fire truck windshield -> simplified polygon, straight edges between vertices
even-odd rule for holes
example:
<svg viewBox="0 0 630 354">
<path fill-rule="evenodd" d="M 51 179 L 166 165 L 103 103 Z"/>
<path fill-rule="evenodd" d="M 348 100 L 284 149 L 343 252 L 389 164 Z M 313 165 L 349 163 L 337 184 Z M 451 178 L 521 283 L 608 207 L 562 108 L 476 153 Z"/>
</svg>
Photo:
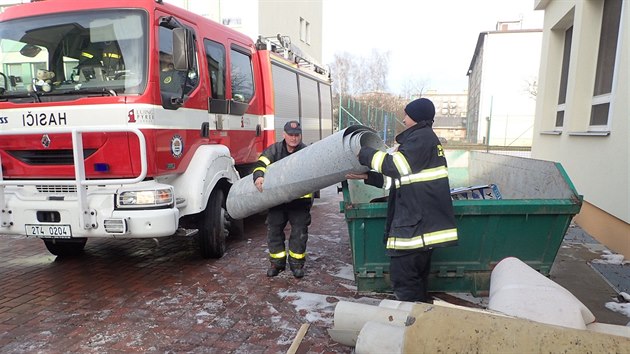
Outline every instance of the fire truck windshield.
<svg viewBox="0 0 630 354">
<path fill-rule="evenodd" d="M 109 10 L 56 14 L 11 20 L 0 22 L 0 98 L 19 102 L 27 98 L 50 96 L 50 100 L 68 100 L 95 92 L 104 92 L 117 95 L 137 95 L 145 90 L 147 79 L 147 54 L 148 50 L 147 31 L 147 13 L 139 10 L 118 10 L 113 11 Z"/>
</svg>

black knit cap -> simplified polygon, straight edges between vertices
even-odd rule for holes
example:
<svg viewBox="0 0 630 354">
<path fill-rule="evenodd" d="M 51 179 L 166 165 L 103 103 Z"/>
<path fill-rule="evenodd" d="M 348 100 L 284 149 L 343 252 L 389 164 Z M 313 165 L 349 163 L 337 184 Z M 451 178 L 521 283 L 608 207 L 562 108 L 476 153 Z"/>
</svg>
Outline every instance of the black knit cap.
<svg viewBox="0 0 630 354">
<path fill-rule="evenodd" d="M 416 122 L 424 120 L 433 121 L 435 114 L 435 108 L 433 103 L 428 99 L 424 98 L 420 98 L 411 102 L 406 106 L 404 110 L 406 114 Z"/>
</svg>

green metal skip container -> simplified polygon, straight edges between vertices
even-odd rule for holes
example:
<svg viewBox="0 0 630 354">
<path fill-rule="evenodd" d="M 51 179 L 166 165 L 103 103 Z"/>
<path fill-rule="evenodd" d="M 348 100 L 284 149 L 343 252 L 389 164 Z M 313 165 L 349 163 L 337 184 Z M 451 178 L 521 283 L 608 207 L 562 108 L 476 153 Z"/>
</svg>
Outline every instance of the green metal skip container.
<svg viewBox="0 0 630 354">
<path fill-rule="evenodd" d="M 458 246 L 434 249 L 428 290 L 435 292 L 470 293 L 475 296 L 487 296 L 489 289 L 491 271 L 498 262 L 507 257 L 516 257 L 544 275 L 548 275 L 571 220 L 580 210 L 583 198 L 578 193 L 561 165 L 554 162 L 480 152 L 447 150 L 446 155 L 449 166 L 449 180 L 451 188 L 493 184 L 498 187 L 502 199 L 473 199 L 453 200 L 459 238 Z M 349 180 L 342 183 L 343 199 L 340 203 L 340 211 L 345 214 L 351 245 L 355 279 L 359 293 L 380 292 L 390 292 L 389 273 L 389 258 L 386 254 L 383 238 L 387 212 L 386 191 L 365 184 L 359 180 Z"/>
</svg>

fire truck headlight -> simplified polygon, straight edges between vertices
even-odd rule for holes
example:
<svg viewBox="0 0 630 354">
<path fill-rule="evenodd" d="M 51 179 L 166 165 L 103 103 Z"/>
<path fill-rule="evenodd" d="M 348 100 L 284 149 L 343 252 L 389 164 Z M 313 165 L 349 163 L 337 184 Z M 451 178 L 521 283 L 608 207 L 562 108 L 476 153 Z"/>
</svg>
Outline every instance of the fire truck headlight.
<svg viewBox="0 0 630 354">
<path fill-rule="evenodd" d="M 154 207 L 164 207 L 172 205 L 174 198 L 172 189 L 165 189 L 149 190 L 129 191 L 125 191 L 119 194 L 117 200 L 117 206 L 120 208 L 131 208 Z"/>
</svg>

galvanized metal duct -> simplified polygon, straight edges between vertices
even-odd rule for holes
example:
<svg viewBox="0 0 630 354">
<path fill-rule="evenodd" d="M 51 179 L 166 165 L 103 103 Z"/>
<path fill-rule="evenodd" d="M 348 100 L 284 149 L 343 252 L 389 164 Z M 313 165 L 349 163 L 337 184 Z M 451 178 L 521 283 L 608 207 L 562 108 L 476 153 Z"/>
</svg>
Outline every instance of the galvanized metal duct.
<svg viewBox="0 0 630 354">
<path fill-rule="evenodd" d="M 268 166 L 263 187 L 263 192 L 259 192 L 256 188 L 251 174 L 242 178 L 233 185 L 229 193 L 226 204 L 227 211 L 232 218 L 239 219 L 267 210 L 271 207 L 285 203 L 334 184 L 345 180 L 345 175 L 349 173 L 364 173 L 370 169 L 359 163 L 357 156 L 362 146 L 367 146 L 384 151 L 386 147 L 375 131 L 365 126 L 356 125 L 347 128 L 317 142 L 291 155 Z"/>
</svg>

